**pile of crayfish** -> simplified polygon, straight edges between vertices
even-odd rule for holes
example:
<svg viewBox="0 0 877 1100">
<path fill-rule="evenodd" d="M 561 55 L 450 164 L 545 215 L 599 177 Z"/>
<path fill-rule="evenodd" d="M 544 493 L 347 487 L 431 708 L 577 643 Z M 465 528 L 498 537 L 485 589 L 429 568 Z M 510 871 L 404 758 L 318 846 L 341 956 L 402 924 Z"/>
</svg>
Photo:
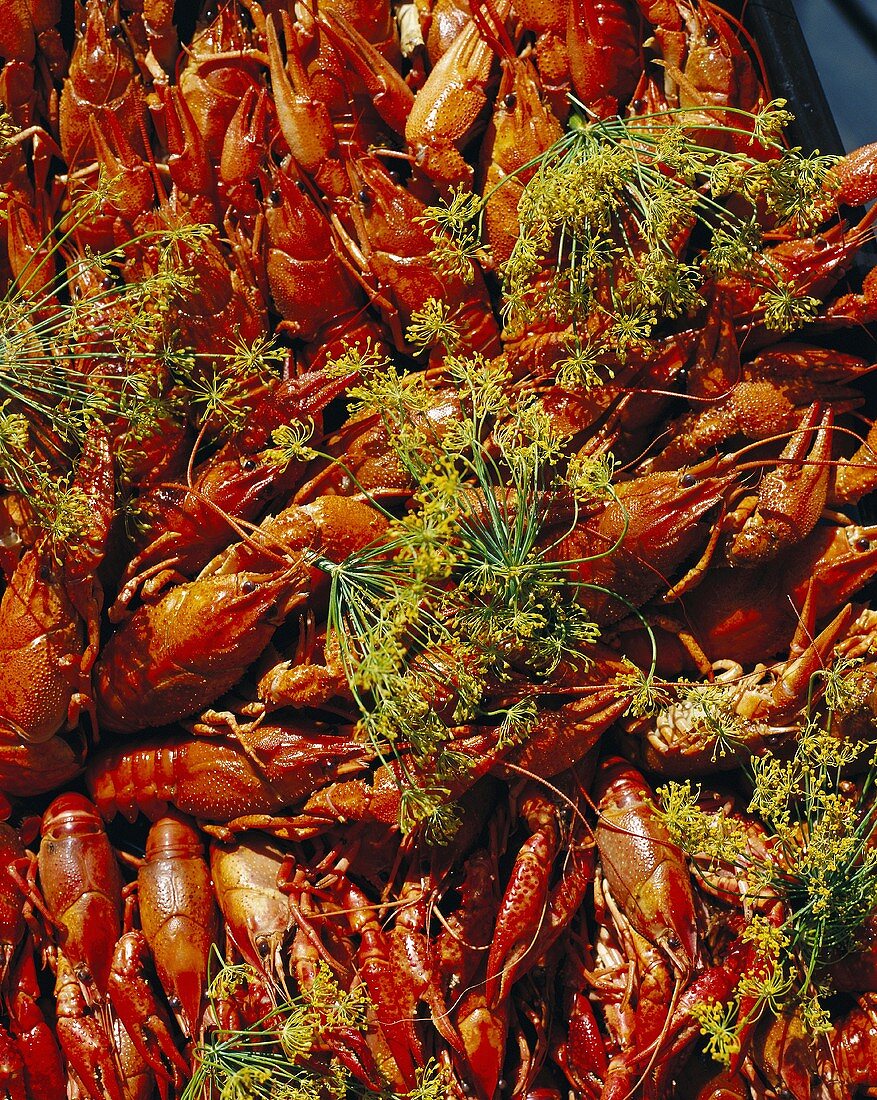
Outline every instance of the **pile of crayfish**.
<svg viewBox="0 0 877 1100">
<path fill-rule="evenodd" d="M 877 482 L 870 351 L 877 296 L 868 257 L 877 193 L 877 148 L 834 157 L 788 148 L 786 104 L 772 98 L 756 46 L 734 17 L 708 0 L 263 0 L 224 0 L 195 11 L 171 0 L 9 0 L 0 14 L 0 809 L 0 1085 L 7 1100 L 293 1100 L 309 1098 L 843 1098 L 877 1089 L 877 614 L 866 602 L 877 568 L 877 527 L 865 524 Z"/>
</svg>

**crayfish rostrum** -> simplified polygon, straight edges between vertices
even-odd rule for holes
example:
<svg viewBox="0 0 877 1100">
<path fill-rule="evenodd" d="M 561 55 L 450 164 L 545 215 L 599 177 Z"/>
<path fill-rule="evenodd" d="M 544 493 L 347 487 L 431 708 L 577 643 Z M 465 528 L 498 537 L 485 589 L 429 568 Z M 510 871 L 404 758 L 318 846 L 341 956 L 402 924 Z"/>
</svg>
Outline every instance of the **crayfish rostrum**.
<svg viewBox="0 0 877 1100">
<path fill-rule="evenodd" d="M 876 274 L 866 269 L 877 194 L 874 145 L 841 158 L 787 148 L 788 106 L 772 94 L 750 33 L 712 0 L 452 0 L 176 5 L 167 0 L 12 0 L 0 18 L 0 842 L 0 1079 L 8 1100 L 291 1100 L 322 1097 L 634 1100 L 709 1096 L 838 1098 L 877 1089 L 874 731 L 877 720 L 877 620 L 867 601 L 877 566 L 877 447 L 867 326 L 877 321 Z"/>
</svg>

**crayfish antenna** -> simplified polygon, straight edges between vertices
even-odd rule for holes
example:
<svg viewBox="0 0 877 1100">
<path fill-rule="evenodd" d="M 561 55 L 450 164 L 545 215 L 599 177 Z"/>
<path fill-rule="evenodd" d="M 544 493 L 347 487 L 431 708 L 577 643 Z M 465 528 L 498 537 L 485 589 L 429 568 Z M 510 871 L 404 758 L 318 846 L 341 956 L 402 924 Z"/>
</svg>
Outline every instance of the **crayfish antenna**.
<svg viewBox="0 0 877 1100">
<path fill-rule="evenodd" d="M 491 0 L 478 0 L 471 7 L 472 19 L 481 37 L 500 55 L 505 59 L 510 60 L 515 59 L 516 55 L 515 46 L 507 30 L 503 19 Z"/>
</svg>

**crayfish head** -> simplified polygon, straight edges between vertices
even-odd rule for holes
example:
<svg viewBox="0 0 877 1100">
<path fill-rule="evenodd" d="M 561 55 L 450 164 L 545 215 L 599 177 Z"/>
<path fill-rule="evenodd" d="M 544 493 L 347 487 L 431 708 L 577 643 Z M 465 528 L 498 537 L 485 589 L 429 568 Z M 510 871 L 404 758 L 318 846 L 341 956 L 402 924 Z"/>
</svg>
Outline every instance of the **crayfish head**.
<svg viewBox="0 0 877 1100">
<path fill-rule="evenodd" d="M 641 604 L 663 587 L 668 587 L 668 579 L 707 541 L 707 515 L 722 503 L 734 482 L 737 474 L 717 471 L 719 459 L 714 459 L 687 470 L 650 473 L 615 486 L 616 499 L 608 505 L 596 524 L 588 523 L 579 526 L 565 541 L 561 548 L 566 559 L 583 559 L 576 571 L 583 581 L 597 583 L 612 589 L 630 602 Z M 598 623 L 621 614 L 621 603 L 611 602 L 606 609 L 607 600 L 592 597 L 588 607 Z"/>
<path fill-rule="evenodd" d="M 655 810 L 652 790 L 638 771 L 621 758 L 609 758 L 601 767 L 595 791 L 599 817 L 595 835 L 604 877 L 613 897 L 632 926 L 648 941 L 663 949 L 680 974 L 692 974 L 699 960 L 697 925 L 690 872 L 685 858 Z"/>
<path fill-rule="evenodd" d="M 224 579 L 228 582 L 228 603 L 234 612 L 224 618 L 232 638 L 237 639 L 257 629 L 281 624 L 289 613 L 308 596 L 307 580 L 308 572 L 300 561 L 289 568 L 270 574 L 242 572 Z"/>
<path fill-rule="evenodd" d="M 816 551 L 816 556 L 810 568 L 815 586 L 817 619 L 830 613 L 862 587 L 877 574 L 877 525 L 865 526 L 850 524 L 816 531 L 804 546 L 808 558 Z"/>
<path fill-rule="evenodd" d="M 322 259 L 331 253 L 333 244 L 330 224 L 309 195 L 302 180 L 294 178 L 286 172 L 278 170 L 272 176 L 272 188 L 265 203 L 265 218 L 267 226 L 269 247 L 293 255 L 299 260 Z"/>
<path fill-rule="evenodd" d="M 655 472 L 617 486 L 621 515 L 626 518 L 627 531 L 624 542 L 626 547 L 640 543 L 644 546 L 664 547 L 666 552 L 673 552 L 672 548 L 686 546 L 700 521 L 715 507 L 720 504 L 736 479 L 736 473 L 718 473 L 716 460 L 709 460 L 687 470 Z M 611 522 L 617 523 L 619 517 L 611 516 Z"/>
<path fill-rule="evenodd" d="M 67 836 L 76 837 L 103 834 L 103 824 L 95 805 L 84 796 L 75 792 L 67 792 L 54 799 L 43 815 L 41 830 L 43 837 L 55 841 Z"/>
<path fill-rule="evenodd" d="M 421 205 L 413 195 L 393 180 L 376 157 L 363 155 L 345 162 L 355 200 L 351 208 L 351 214 L 362 248 L 369 252 L 380 251 L 402 256 L 419 256 L 429 252 L 432 246 L 428 235 L 414 220 L 423 213 Z"/>
<path fill-rule="evenodd" d="M 562 136 L 562 128 L 554 115 L 543 106 L 540 86 L 534 65 L 529 58 L 515 57 L 503 60 L 501 80 L 494 113 L 485 141 L 487 146 L 493 138 L 493 160 L 500 163 L 507 169 L 519 167 L 537 157 L 554 144 Z"/>
</svg>

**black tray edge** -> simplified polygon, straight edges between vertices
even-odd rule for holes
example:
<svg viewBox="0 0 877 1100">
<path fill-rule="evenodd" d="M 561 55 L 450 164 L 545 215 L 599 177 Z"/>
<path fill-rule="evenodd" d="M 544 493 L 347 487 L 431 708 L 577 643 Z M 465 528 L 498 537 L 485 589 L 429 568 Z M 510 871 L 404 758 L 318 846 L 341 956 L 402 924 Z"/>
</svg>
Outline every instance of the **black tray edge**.
<svg viewBox="0 0 877 1100">
<path fill-rule="evenodd" d="M 731 0 L 721 5 L 734 14 L 741 17 L 743 25 L 756 41 L 766 72 L 771 96 L 785 98 L 796 117 L 786 130 L 788 140 L 808 153 L 818 149 L 822 154 L 844 154 L 843 144 L 791 0 Z"/>
</svg>

